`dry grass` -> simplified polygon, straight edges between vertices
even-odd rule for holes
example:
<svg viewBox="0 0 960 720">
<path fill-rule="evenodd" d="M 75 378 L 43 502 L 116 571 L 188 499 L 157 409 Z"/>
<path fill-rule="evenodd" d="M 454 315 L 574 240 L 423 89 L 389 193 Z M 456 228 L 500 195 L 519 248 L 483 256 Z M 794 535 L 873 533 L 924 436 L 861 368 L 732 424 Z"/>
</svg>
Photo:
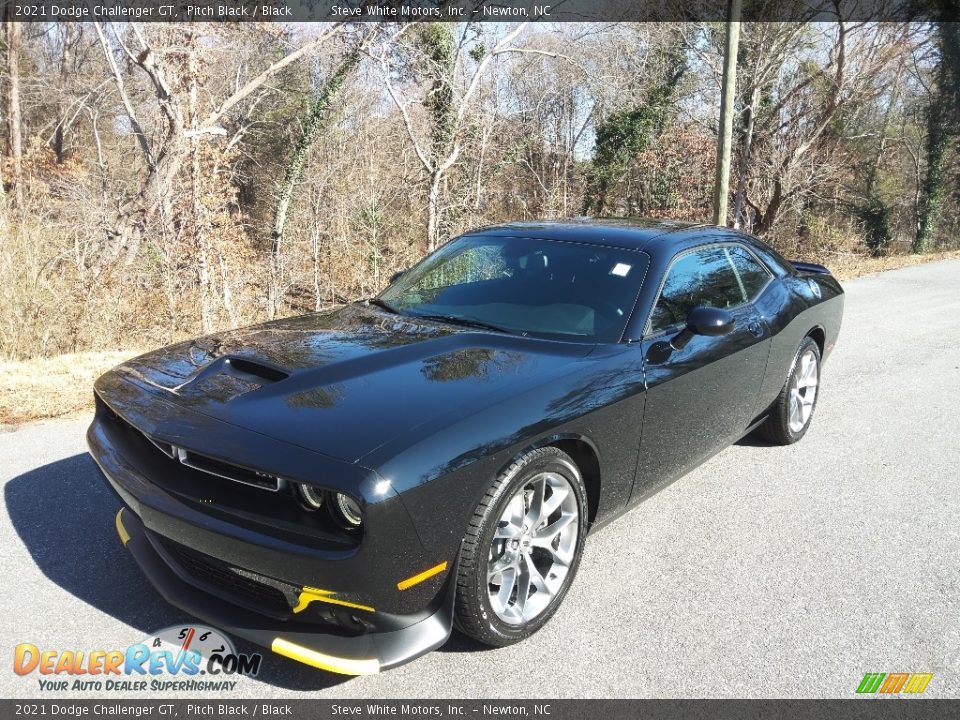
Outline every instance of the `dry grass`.
<svg viewBox="0 0 960 720">
<path fill-rule="evenodd" d="M 837 278 L 842 281 L 862 276 L 924 263 L 949 259 L 960 259 L 960 250 L 954 250 L 924 254 L 910 254 L 894 255 L 876 258 L 861 254 L 851 253 L 838 253 L 822 256 L 816 261 L 826 265 Z"/>
<path fill-rule="evenodd" d="M 92 386 L 96 378 L 105 371 L 139 353 L 128 351 L 72 353 L 48 358 L 38 358 L 26 361 L 0 362 L 0 424 L 19 424 L 28 421 L 73 416 L 92 410 L 93 402 Z"/>
<path fill-rule="evenodd" d="M 14 425 L 30 421 L 75 416 L 92 410 L 92 388 L 94 380 L 105 371 L 139 353 L 131 351 L 106 351 L 67 354 L 53 357 L 11 362 L 0 362 L 0 424 Z M 821 254 L 818 261 L 827 265 L 837 278 L 843 280 L 927 262 L 949 259 L 960 259 L 960 250 L 922 255 L 896 255 L 880 258 L 873 258 L 853 253 L 839 253 Z"/>
</svg>

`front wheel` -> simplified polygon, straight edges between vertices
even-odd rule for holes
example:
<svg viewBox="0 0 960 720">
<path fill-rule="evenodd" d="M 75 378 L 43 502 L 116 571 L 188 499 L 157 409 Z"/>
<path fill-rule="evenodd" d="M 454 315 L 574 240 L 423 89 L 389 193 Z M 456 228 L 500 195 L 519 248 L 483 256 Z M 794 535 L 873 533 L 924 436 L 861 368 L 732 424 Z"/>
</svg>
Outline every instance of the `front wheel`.
<svg viewBox="0 0 960 720">
<path fill-rule="evenodd" d="M 812 338 L 807 337 L 801 342 L 786 382 L 772 408 L 769 416 L 763 427 L 764 434 L 771 440 L 779 444 L 791 444 L 800 440 L 809 428 L 817 401 L 820 377 L 820 362 L 821 358 L 818 345 Z"/>
<path fill-rule="evenodd" d="M 578 567 L 587 529 L 585 488 L 579 470 L 570 457 L 556 447 L 545 447 L 526 453 L 494 481 L 475 511 L 464 539 L 459 566 L 455 621 L 461 631 L 480 642 L 494 646 L 505 646 L 522 640 L 540 629 L 556 611 L 570 587 Z"/>
</svg>

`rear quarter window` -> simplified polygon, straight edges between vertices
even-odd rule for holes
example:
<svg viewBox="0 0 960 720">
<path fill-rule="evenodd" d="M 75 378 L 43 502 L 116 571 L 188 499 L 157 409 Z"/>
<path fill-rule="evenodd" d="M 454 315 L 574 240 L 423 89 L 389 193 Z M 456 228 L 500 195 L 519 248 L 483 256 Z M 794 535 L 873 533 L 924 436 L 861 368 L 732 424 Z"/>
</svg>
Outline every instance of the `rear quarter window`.
<svg viewBox="0 0 960 720">
<path fill-rule="evenodd" d="M 771 276 L 769 272 L 743 247 L 734 245 L 727 248 L 729 257 L 743 286 L 744 294 L 748 300 L 754 299 L 768 282 Z"/>
</svg>

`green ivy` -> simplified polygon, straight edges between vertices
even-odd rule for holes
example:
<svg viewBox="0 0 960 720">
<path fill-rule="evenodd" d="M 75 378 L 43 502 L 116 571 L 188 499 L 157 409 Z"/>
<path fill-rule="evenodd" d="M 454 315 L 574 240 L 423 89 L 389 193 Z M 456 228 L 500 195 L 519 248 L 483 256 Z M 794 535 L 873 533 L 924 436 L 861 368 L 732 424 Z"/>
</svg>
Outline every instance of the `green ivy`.
<svg viewBox="0 0 960 720">
<path fill-rule="evenodd" d="M 675 58 L 674 70 L 665 81 L 651 88 L 643 105 L 614 112 L 597 125 L 595 153 L 587 184 L 584 206 L 584 214 L 603 215 L 606 209 L 611 188 L 622 180 L 636 156 L 645 150 L 653 139 L 662 131 L 669 117 L 669 110 L 674 92 L 687 67 L 681 58 Z"/>
<path fill-rule="evenodd" d="M 425 104 L 431 115 L 434 132 L 432 134 L 432 152 L 434 161 L 445 155 L 453 136 L 454 123 L 452 87 L 449 81 L 455 60 L 455 47 L 453 29 L 448 23 L 427 23 L 422 26 L 419 33 L 420 48 L 428 61 L 427 76 L 431 84 Z"/>
<path fill-rule="evenodd" d="M 937 70 L 935 90 L 926 111 L 927 136 L 926 147 L 927 171 L 920 188 L 917 231 L 912 247 L 915 253 L 927 252 L 931 249 L 948 183 L 945 175 L 947 154 L 950 146 L 960 132 L 960 74 L 952 63 L 960 57 L 960 30 L 957 22 L 941 22 L 936 24 L 940 54 Z"/>
</svg>

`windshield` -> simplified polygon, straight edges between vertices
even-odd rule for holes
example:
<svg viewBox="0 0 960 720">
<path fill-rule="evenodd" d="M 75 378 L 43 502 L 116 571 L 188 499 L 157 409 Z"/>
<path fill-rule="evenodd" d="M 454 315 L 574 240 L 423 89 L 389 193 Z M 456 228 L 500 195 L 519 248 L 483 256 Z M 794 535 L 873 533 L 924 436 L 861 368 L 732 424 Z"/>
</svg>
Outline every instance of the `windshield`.
<svg viewBox="0 0 960 720">
<path fill-rule="evenodd" d="M 637 298 L 648 257 L 638 251 L 559 241 L 510 237 L 469 236 L 453 240 L 401 276 L 378 296 L 378 303 L 405 315 L 428 316 L 461 324 L 558 339 L 598 342 L 618 342 Z"/>
</svg>

